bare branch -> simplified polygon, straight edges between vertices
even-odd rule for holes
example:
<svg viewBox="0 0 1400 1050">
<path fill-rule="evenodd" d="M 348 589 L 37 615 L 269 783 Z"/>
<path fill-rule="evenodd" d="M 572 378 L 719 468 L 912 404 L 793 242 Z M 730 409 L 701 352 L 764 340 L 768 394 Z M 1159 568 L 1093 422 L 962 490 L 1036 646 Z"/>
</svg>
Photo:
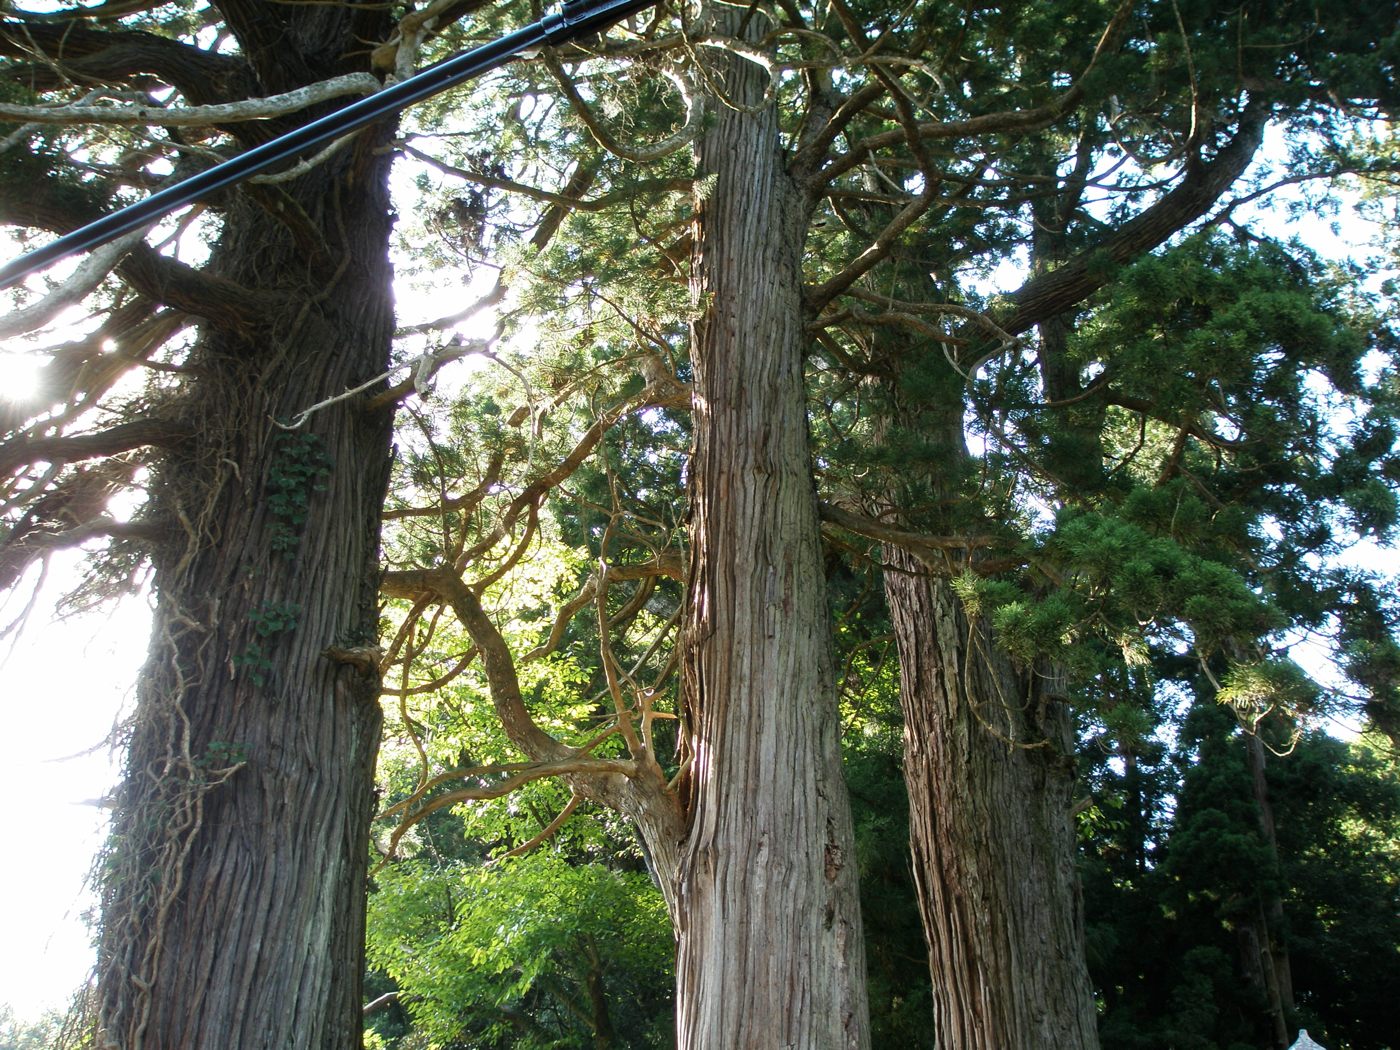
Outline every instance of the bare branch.
<svg viewBox="0 0 1400 1050">
<path fill-rule="evenodd" d="M 1210 431 L 1198 421 L 1174 418 L 1158 404 L 1150 399 L 1134 397 L 1109 388 L 1091 389 L 1085 394 L 1096 393 L 1108 404 L 1114 405 L 1156 420 L 1178 429 L 1182 440 L 1186 436 L 1193 437 L 1205 444 L 1218 449 L 1243 449 L 1251 443 L 1246 439 L 1232 440 Z"/>
<path fill-rule="evenodd" d="M 619 728 L 631 756 L 639 759 L 645 757 L 641 742 L 633 723 L 632 712 L 623 695 L 619 668 L 613 651 L 606 605 L 608 592 L 607 567 L 604 561 L 598 585 L 595 590 L 595 606 L 599 636 L 600 657 L 604 668 L 608 691 L 613 701 L 616 724 Z M 600 542 L 600 549 L 605 552 L 609 547 L 617 518 L 612 517 Z"/>
<path fill-rule="evenodd" d="M 363 96 L 375 93 L 382 85 L 368 72 L 345 75 L 280 94 L 229 103 L 191 106 L 119 105 L 97 105 L 83 104 L 52 106 L 20 105 L 0 102 L 0 119 L 46 124 L 105 124 L 129 126 L 152 125 L 184 127 L 206 127 L 246 121 L 281 117 L 333 99 L 353 95 Z"/>
<path fill-rule="evenodd" d="M 78 267 L 69 279 L 38 302 L 0 317 L 0 339 L 32 331 L 49 323 L 65 309 L 79 302 L 99 285 L 116 266 L 144 238 L 149 226 L 133 231 L 93 251 Z"/>
<path fill-rule="evenodd" d="M 459 360 L 475 353 L 488 354 L 488 344 L 479 340 L 467 343 L 454 343 L 435 350 L 429 349 L 418 358 L 392 366 L 384 372 L 352 388 L 318 402 L 301 411 L 287 423 L 276 422 L 277 426 L 285 430 L 298 430 L 317 412 L 369 390 L 407 368 L 414 370 L 411 378 L 404 383 L 378 394 L 365 407 L 368 412 L 398 401 L 402 395 L 390 396 L 404 387 L 404 393 L 415 390 L 421 394 L 426 392 L 428 382 L 439 369 L 449 362 Z"/>
<path fill-rule="evenodd" d="M 470 562 L 500 541 L 518 521 L 521 514 L 536 506 L 545 494 L 574 473 L 588 457 L 613 425 L 625 414 L 659 402 L 655 394 L 660 384 L 653 384 L 643 389 L 636 399 L 617 406 L 601 415 L 579 440 L 573 449 L 560 463 L 531 482 L 520 492 L 506 509 L 499 524 L 471 548 L 457 557 L 454 563 L 459 571 L 463 570 Z"/>
<path fill-rule="evenodd" d="M 430 791 L 451 781 L 496 778 L 478 787 L 467 787 L 435 799 L 420 809 L 413 810 L 414 796 L 403 800 L 381 811 L 377 820 L 403 813 L 412 813 L 411 820 L 416 820 L 435 810 L 462 800 L 487 800 L 504 796 L 523 784 L 544 778 L 576 773 L 598 772 L 630 774 L 635 771 L 635 762 L 623 759 L 601 759 L 581 755 L 572 759 L 544 762 L 499 763 L 450 769 L 425 781 L 421 791 Z"/>
<path fill-rule="evenodd" d="M 846 530 L 871 539 L 907 550 L 936 569 L 947 566 L 947 554 L 952 551 L 963 551 L 992 546 L 999 542 L 995 537 L 987 535 L 951 536 L 935 536 L 894 528 L 878 521 L 826 502 L 819 502 L 819 513 L 823 520 Z"/>
<path fill-rule="evenodd" d="M 412 696 L 423 695 L 440 691 L 461 675 L 479 655 L 479 650 L 474 645 L 456 659 L 448 670 L 429 681 L 410 686 L 405 685 L 397 688 L 383 687 L 383 695 L 394 696 L 402 699 Z M 405 660 L 406 664 L 412 659 L 411 655 Z M 385 662 L 381 659 L 381 665 Z"/>
<path fill-rule="evenodd" d="M 1104 56 L 1117 46 L 1132 9 L 1131 0 L 1122 0 L 1102 35 L 1088 64 L 1072 86 L 1052 102 L 1028 109 L 986 114 L 958 121 L 924 123 L 911 130 L 922 142 L 974 137 L 1000 133 L 1030 133 L 1050 126 L 1070 112 L 1082 99 L 1086 80 Z M 830 181 L 858 166 L 878 150 L 908 142 L 911 129 L 902 126 L 894 130 L 874 134 L 860 141 L 844 156 L 834 160 L 821 171 L 822 180 Z"/>
<path fill-rule="evenodd" d="M 110 538 L 154 540 L 159 534 L 150 526 L 143 523 L 120 522 L 105 515 L 70 528 L 56 530 L 36 528 L 0 542 L 0 592 L 16 584 L 30 565 L 54 552 L 73 548 L 94 539 Z"/>
<path fill-rule="evenodd" d="M 554 836 L 576 809 L 582 799 L 578 794 L 574 793 L 558 815 L 535 836 L 523 843 L 494 858 L 490 863 L 495 863 L 502 860 L 521 856 L 533 850 Z"/>
<path fill-rule="evenodd" d="M 377 997 L 363 1007 L 362 1014 L 366 1016 L 387 1008 L 400 1002 L 400 993 L 397 989 L 385 993 Z"/>
<path fill-rule="evenodd" d="M 937 184 L 926 176 L 923 191 L 903 208 L 886 226 L 869 246 L 840 272 L 809 292 L 807 305 L 813 314 L 818 313 L 833 299 L 876 265 L 889 254 L 904 231 L 926 212 L 936 194 Z"/>
<path fill-rule="evenodd" d="M 421 789 L 408 799 L 388 808 L 380 814 L 380 819 L 403 812 L 403 818 L 391 835 L 386 854 L 391 858 L 402 838 L 414 825 L 432 813 L 465 801 L 484 801 L 502 797 L 529 783 L 546 778 L 569 776 L 621 775 L 629 778 L 636 775 L 639 765 L 630 759 L 602 759 L 585 756 L 571 759 L 531 763 L 505 763 L 451 771 L 432 778 L 425 789 Z M 416 808 L 409 808 L 424 791 L 452 779 L 494 776 L 508 774 L 489 784 L 478 787 L 463 787 L 438 796 Z"/>
<path fill-rule="evenodd" d="M 294 181 L 322 164 L 356 139 L 361 131 L 357 130 L 336 138 L 312 156 L 304 158 L 288 168 L 274 172 L 267 172 L 250 176 L 244 184 L 252 186 L 274 185 Z"/>
<path fill-rule="evenodd" d="M 424 6 L 406 13 L 387 42 L 376 47 L 371 54 L 371 64 L 374 69 L 391 74 L 400 79 L 412 73 L 416 63 L 418 50 L 424 41 L 447 28 L 466 15 L 488 5 L 488 0 L 433 0 Z"/>
<path fill-rule="evenodd" d="M 472 490 L 460 496 L 447 498 L 430 507 L 419 507 L 387 508 L 383 514 L 383 520 L 394 520 L 412 517 L 437 516 L 447 513 L 470 514 L 485 496 L 498 481 L 503 461 L 501 453 L 497 452 L 492 455 L 483 478 Z"/>
<path fill-rule="evenodd" d="M 646 180 L 588 199 L 570 193 L 567 187 L 563 192 L 553 192 L 505 178 L 454 166 L 432 156 L 403 140 L 396 145 L 406 153 L 442 172 L 485 187 L 516 194 L 538 201 L 553 204 L 565 209 L 587 212 L 597 212 L 618 204 L 634 202 L 639 194 L 675 192 L 687 192 L 694 181 L 683 177 Z"/>
<path fill-rule="evenodd" d="M 608 565 L 599 573 L 595 573 L 586 580 L 578 593 L 559 608 L 547 639 L 521 657 L 521 664 L 543 658 L 556 649 L 570 620 L 581 610 L 593 602 L 604 576 L 608 582 L 650 578 L 663 575 L 678 580 L 683 580 L 684 566 L 682 558 L 676 553 L 663 553 L 651 562 L 622 565 Z"/>
<path fill-rule="evenodd" d="M 497 567 L 478 580 L 473 586 L 478 590 L 484 590 L 500 580 L 516 565 L 533 543 L 539 524 L 539 502 L 532 502 L 526 508 L 526 523 L 524 532 L 511 552 Z"/>
<path fill-rule="evenodd" d="M 837 138 L 859 114 L 872 105 L 885 93 L 885 86 L 878 81 L 867 85 L 841 101 L 822 124 L 804 132 L 791 165 L 794 173 L 805 180 L 809 180 L 818 172 L 819 166 L 830 148 Z M 829 177 L 823 176 L 820 181 L 830 181 Z"/>
</svg>

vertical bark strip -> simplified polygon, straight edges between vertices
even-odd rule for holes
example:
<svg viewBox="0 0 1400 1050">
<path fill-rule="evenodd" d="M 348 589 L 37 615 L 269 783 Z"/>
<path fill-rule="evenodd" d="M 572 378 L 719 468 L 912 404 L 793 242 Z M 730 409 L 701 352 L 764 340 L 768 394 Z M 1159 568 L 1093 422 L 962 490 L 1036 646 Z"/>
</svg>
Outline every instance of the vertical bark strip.
<svg viewBox="0 0 1400 1050">
<path fill-rule="evenodd" d="M 808 210 L 784 172 L 774 107 L 761 104 L 767 77 L 757 66 L 730 58 L 725 83 L 726 102 L 714 103 L 714 122 L 699 144 L 700 171 L 712 181 L 700 204 L 693 286 L 703 311 L 693 341 L 695 449 L 691 467 L 691 581 L 688 606 L 685 691 L 694 745 L 690 777 L 690 832 L 681 860 L 679 888 L 678 1045 L 685 1050 L 821 1050 L 865 1047 L 869 1041 L 863 953 L 849 802 L 843 780 L 815 495 L 811 482 L 802 370 L 801 231 Z"/>
<path fill-rule="evenodd" d="M 329 645 L 366 645 L 377 636 L 378 532 L 390 456 L 390 416 L 343 403 L 317 415 L 303 431 L 287 434 L 271 423 L 366 380 L 386 368 L 393 321 L 387 246 L 391 220 L 382 128 L 285 188 L 323 245 L 314 253 L 269 211 L 243 196 L 232 201 L 209 268 L 281 303 L 257 332 L 207 325 L 191 355 L 180 411 L 195 437 L 162 460 L 152 486 L 152 511 L 171 537 L 155 554 L 156 631 L 142 681 L 104 879 L 99 969 L 101 1045 L 129 1050 L 343 1050 L 361 1045 L 365 881 L 374 769 L 381 721 L 378 678 L 322 655 Z M 356 28 L 340 9 L 318 8 L 283 45 L 292 51 L 302 42 L 323 68 L 356 42 Z"/>
<path fill-rule="evenodd" d="M 931 577 L 916 559 L 898 548 L 887 548 L 886 593 L 899 651 L 902 702 L 906 723 L 905 774 L 909 795 L 914 874 L 932 969 L 936 1032 L 941 1050 L 999 1050 L 1050 1047 L 1066 1050 L 1095 1050 L 1098 1046 L 1092 991 L 1084 956 L 1082 911 L 1070 818 L 1073 783 L 1068 719 L 1060 704 L 1026 681 L 995 648 L 986 625 L 971 622 L 947 580 Z"/>
<path fill-rule="evenodd" d="M 1280 888 L 1275 880 L 1263 890 L 1254 924 L 1258 966 L 1251 968 L 1246 960 L 1246 970 L 1256 969 L 1261 972 L 1262 998 L 1268 1005 L 1268 1013 L 1274 1044 L 1281 1050 L 1289 1045 L 1289 1035 L 1295 1006 L 1289 953 L 1285 939 L 1285 911 Z M 1276 870 L 1279 862 L 1279 849 L 1267 778 L 1267 750 L 1257 731 L 1244 734 L 1251 777 L 1251 786 L 1258 817 L 1260 835 L 1272 864 Z"/>
<path fill-rule="evenodd" d="M 1092 986 L 1088 975 L 1071 811 L 1074 777 L 1071 727 L 1065 706 L 1039 674 L 1022 673 L 997 646 L 986 621 L 971 621 L 951 582 L 905 550 L 887 545 L 883 550 L 885 595 L 896 642 L 905 730 L 904 776 L 909 799 L 913 872 L 931 969 L 936 1037 L 941 1050 L 999 1050 L 1046 1047 L 1093 1050 L 1098 1046 Z M 965 478 L 974 464 L 964 439 L 966 382 L 921 335 L 885 328 L 875 334 L 873 347 L 895 367 L 886 385 L 887 412 L 878 441 L 892 449 L 913 437 L 918 452 L 888 477 L 888 519 L 933 534 L 955 534 L 970 526 L 959 514 Z M 897 294 L 914 301 L 936 301 L 941 293 L 918 264 L 898 270 Z"/>
</svg>

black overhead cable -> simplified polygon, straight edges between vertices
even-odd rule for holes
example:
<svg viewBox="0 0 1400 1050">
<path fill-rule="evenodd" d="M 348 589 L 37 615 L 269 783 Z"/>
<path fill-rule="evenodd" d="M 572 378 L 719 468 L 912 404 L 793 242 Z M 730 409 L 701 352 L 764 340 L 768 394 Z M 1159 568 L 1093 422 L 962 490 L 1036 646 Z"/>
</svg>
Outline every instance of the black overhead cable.
<svg viewBox="0 0 1400 1050">
<path fill-rule="evenodd" d="M 252 149 L 63 236 L 0 267 L 0 288 L 8 287 L 65 256 L 93 249 L 278 163 L 372 123 L 500 65 L 521 52 L 544 46 L 557 46 L 601 30 L 623 18 L 653 5 L 658 0 L 567 0 L 558 11 L 494 41 L 444 61 L 416 75 Z"/>
</svg>

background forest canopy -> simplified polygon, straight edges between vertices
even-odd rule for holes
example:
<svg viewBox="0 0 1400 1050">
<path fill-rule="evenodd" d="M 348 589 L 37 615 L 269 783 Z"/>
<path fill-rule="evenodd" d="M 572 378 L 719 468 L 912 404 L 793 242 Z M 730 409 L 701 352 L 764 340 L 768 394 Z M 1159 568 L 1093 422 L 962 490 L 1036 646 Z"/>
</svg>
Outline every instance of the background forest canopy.
<svg viewBox="0 0 1400 1050">
<path fill-rule="evenodd" d="M 542 51 L 8 291 L 0 334 L 38 367 L 35 386 L 0 403 L 0 580 L 14 618 L 59 550 L 86 552 L 70 611 L 151 594 L 153 641 L 128 720 L 110 840 L 96 866 L 98 967 L 72 1018 L 46 1032 L 0 1028 L 16 1045 L 370 1047 L 1287 1047 L 1302 1026 L 1331 1050 L 1400 1043 L 1390 1003 L 1400 980 L 1400 607 L 1389 570 L 1400 513 L 1400 385 L 1395 302 L 1399 5 L 1202 0 L 727 4 L 659 4 L 584 42 Z M 36 244 L 536 17 L 531 4 L 106 1 L 84 6 L 0 1 L 0 219 L 15 245 Z M 1342 260 L 1289 235 L 1303 217 L 1375 234 Z"/>
</svg>

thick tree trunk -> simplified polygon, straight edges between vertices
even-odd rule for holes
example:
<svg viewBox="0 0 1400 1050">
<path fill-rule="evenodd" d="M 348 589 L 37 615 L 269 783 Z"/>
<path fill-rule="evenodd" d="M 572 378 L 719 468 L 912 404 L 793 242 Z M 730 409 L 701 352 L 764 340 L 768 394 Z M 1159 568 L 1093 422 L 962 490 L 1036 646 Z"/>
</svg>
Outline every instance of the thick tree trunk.
<svg viewBox="0 0 1400 1050">
<path fill-rule="evenodd" d="M 691 468 L 691 575 L 686 632 L 685 692 L 694 751 L 689 773 L 690 832 L 680 861 L 678 893 L 678 1045 L 685 1050 L 827 1050 L 868 1046 L 868 1016 L 852 825 L 843 777 L 816 502 L 810 472 L 802 368 L 804 336 L 800 291 L 801 236 L 808 210 L 784 173 L 774 108 L 760 104 L 767 76 L 754 65 L 731 59 L 725 89 L 728 103 L 714 105 L 714 122 L 699 145 L 700 170 L 714 179 L 700 203 L 693 285 L 703 310 L 693 339 L 695 448 Z"/>
<path fill-rule="evenodd" d="M 1269 1024 L 1274 1044 L 1281 1050 L 1289 1045 L 1292 1016 L 1295 1010 L 1289 950 L 1284 939 L 1285 913 L 1281 894 L 1276 880 L 1265 883 L 1254 925 L 1254 950 L 1257 956 L 1257 967 L 1245 960 L 1246 972 L 1258 971 L 1262 999 L 1268 1004 Z M 1267 750 L 1257 731 L 1244 734 L 1260 833 L 1271 861 L 1277 867 L 1279 860 L 1278 841 L 1267 779 Z"/>
<path fill-rule="evenodd" d="M 886 595 L 899 650 L 902 704 L 906 722 L 905 773 L 909 796 L 914 875 L 930 955 L 938 1044 L 942 1050 L 1011 1050 L 1098 1047 L 1092 992 L 1084 956 L 1082 911 L 1070 814 L 1073 778 L 1068 717 L 1037 677 L 1033 684 L 1000 653 L 984 624 L 971 622 L 951 586 L 902 550 L 887 547 Z"/>
<path fill-rule="evenodd" d="M 181 411 L 196 436 L 164 459 L 152 483 L 153 514 L 171 537 L 155 555 L 156 631 L 142 681 L 104 878 L 99 978 L 101 1045 L 129 1050 L 344 1050 L 361 1044 L 361 991 L 367 840 L 381 715 L 374 663 L 331 659 L 326 649 L 371 645 L 377 636 L 378 526 L 389 466 L 391 419 L 345 403 L 317 414 L 303 430 L 287 433 L 272 424 L 385 369 L 393 323 L 387 245 L 391 219 L 386 189 L 388 157 L 374 155 L 384 136 L 370 133 L 315 171 L 284 187 L 321 250 L 245 198 L 233 201 L 210 268 L 270 297 L 268 322 L 254 333 L 207 327 L 191 355 Z M 331 57 L 354 43 L 344 34 L 334 46 Z"/>
<path fill-rule="evenodd" d="M 1071 807 L 1074 781 L 1072 728 L 1061 696 L 1043 674 L 1022 672 L 999 650 L 985 621 L 972 622 L 942 567 L 937 572 L 903 549 L 885 547 L 884 587 L 899 659 L 901 704 L 905 721 L 904 773 L 909 800 L 913 871 L 931 967 L 936 1036 L 940 1050 L 1095 1050 L 1098 1045 L 1092 988 L 1087 966 Z M 878 332 L 876 350 L 897 369 L 885 388 L 889 401 L 882 442 L 914 441 L 920 457 L 887 483 L 893 522 L 934 534 L 955 534 L 968 523 L 958 516 L 965 476 L 975 467 L 964 438 L 966 382 L 925 339 L 890 328 Z M 910 264 L 902 273 L 901 295 L 915 301 L 941 298 L 925 267 Z"/>
</svg>

